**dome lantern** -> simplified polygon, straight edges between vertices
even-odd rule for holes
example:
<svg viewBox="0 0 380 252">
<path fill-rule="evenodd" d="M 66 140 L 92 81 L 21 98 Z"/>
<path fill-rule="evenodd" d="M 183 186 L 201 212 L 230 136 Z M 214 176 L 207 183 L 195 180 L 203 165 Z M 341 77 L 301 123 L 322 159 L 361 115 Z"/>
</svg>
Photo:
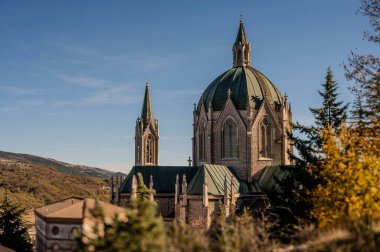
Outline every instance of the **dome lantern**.
<svg viewBox="0 0 380 252">
<path fill-rule="evenodd" d="M 251 64 L 251 55 L 250 48 L 251 50 L 251 45 L 248 41 L 244 28 L 243 20 L 241 18 L 239 28 L 235 42 L 233 46 L 233 67 L 250 66 Z"/>
</svg>

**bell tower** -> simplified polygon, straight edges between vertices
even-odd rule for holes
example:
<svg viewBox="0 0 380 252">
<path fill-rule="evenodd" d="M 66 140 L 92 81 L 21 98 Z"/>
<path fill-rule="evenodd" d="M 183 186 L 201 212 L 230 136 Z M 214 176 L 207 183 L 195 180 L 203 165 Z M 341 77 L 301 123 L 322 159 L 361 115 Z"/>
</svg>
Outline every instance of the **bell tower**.
<svg viewBox="0 0 380 252">
<path fill-rule="evenodd" d="M 149 82 L 146 82 L 145 94 L 142 109 L 141 116 L 137 118 L 136 122 L 135 133 L 135 166 L 145 166 L 152 165 L 157 166 L 159 163 L 159 127 L 158 120 L 154 119 L 152 110 L 150 94 L 149 86 Z"/>
<path fill-rule="evenodd" d="M 233 67 L 240 67 L 245 66 L 243 67 L 251 66 L 251 45 L 248 41 L 244 28 L 243 20 L 241 18 L 240 22 L 239 29 L 235 42 L 233 46 Z"/>
</svg>

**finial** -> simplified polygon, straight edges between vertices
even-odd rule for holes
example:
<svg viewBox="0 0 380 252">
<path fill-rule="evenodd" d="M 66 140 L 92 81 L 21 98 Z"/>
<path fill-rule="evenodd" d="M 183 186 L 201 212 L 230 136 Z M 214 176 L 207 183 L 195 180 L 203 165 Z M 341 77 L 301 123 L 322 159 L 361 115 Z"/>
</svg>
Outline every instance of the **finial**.
<svg viewBox="0 0 380 252">
<path fill-rule="evenodd" d="M 146 83 L 146 87 L 149 87 L 149 80 L 147 78 Z"/>
<path fill-rule="evenodd" d="M 240 23 L 243 23 L 243 15 L 241 10 L 240 19 Z"/>
<path fill-rule="evenodd" d="M 154 176 L 150 175 L 150 179 L 149 188 L 151 191 L 153 188 L 153 177 Z"/>
<path fill-rule="evenodd" d="M 188 165 L 191 166 L 192 166 L 192 160 L 190 156 L 189 155 L 189 159 L 186 161 L 188 161 Z"/>
<path fill-rule="evenodd" d="M 232 93 L 230 87 L 227 92 L 228 97 L 231 97 Z"/>
</svg>

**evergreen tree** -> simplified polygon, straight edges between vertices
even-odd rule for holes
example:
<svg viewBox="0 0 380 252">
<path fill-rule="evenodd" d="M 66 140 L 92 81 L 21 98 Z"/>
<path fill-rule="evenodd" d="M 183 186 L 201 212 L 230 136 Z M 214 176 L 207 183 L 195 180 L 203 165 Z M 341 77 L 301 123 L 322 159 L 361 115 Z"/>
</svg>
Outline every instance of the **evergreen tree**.
<svg viewBox="0 0 380 252">
<path fill-rule="evenodd" d="M 323 92 L 319 91 L 319 93 L 323 100 L 322 108 L 309 108 L 315 118 L 315 125 L 313 128 L 315 132 L 328 126 L 332 128 L 338 132 L 343 122 L 345 122 L 347 116 L 346 111 L 347 113 L 348 104 L 342 106 L 343 101 L 337 101 L 337 97 L 338 95 L 337 91 L 338 87 L 337 83 L 333 79 L 333 75 L 330 67 L 329 67 L 325 78 L 326 82 L 322 85 L 324 89 Z M 319 141 L 317 145 L 319 149 L 321 146 Z M 320 132 L 318 132 L 318 138 L 320 138 Z"/>
<path fill-rule="evenodd" d="M 356 97 L 353 103 L 353 107 L 351 111 L 351 123 L 355 129 L 356 128 L 360 133 L 366 126 L 366 119 L 365 112 L 363 106 L 363 100 L 362 96 L 358 93 L 356 93 Z"/>
<path fill-rule="evenodd" d="M 279 219 L 277 229 L 283 229 L 280 234 L 289 234 L 296 230 L 296 226 L 304 222 L 310 223 L 316 221 L 311 213 L 313 208 L 313 204 L 310 198 L 310 193 L 317 185 L 322 183 L 319 174 L 318 168 L 323 158 L 322 151 L 323 141 L 322 130 L 327 127 L 331 127 L 338 132 L 341 126 L 345 121 L 347 117 L 346 111 L 349 105 L 337 100 L 338 95 L 337 91 L 338 87 L 333 78 L 332 70 L 328 68 L 323 87 L 323 91 L 318 91 L 322 99 L 322 107 L 309 109 L 314 117 L 314 125 L 310 126 L 303 125 L 297 122 L 293 125 L 293 133 L 289 133 L 288 136 L 292 142 L 293 146 L 297 149 L 299 155 L 290 154 L 295 166 L 281 168 L 289 174 L 282 181 L 278 180 L 282 192 L 279 194 L 275 191 L 269 192 L 269 196 L 275 207 L 269 210 L 271 214 L 275 214 Z M 288 237 L 282 237 L 283 241 L 288 241 Z M 296 136 L 294 132 L 298 132 L 300 136 Z"/>
<path fill-rule="evenodd" d="M 29 237 L 27 226 L 26 228 L 25 223 L 22 219 L 22 215 L 24 214 L 25 210 L 16 204 L 13 204 L 9 199 L 7 195 L 5 195 L 5 199 L 0 205 L 0 243 L 8 247 L 21 252 L 26 252 L 33 251 L 33 247 L 30 236 Z"/>
<path fill-rule="evenodd" d="M 369 137 L 377 137 L 380 133 L 380 59 L 378 55 L 368 54 L 360 54 L 352 52 L 347 64 L 345 66 L 347 79 L 355 81 L 355 86 L 351 88 L 355 94 L 361 97 L 362 103 L 360 108 L 364 118 L 364 126 L 361 130 L 366 132 Z M 358 13 L 369 18 L 372 31 L 366 31 L 364 34 L 364 38 L 373 43 L 378 47 L 380 47 L 380 0 L 362 0 Z M 359 113 L 358 108 L 354 108 L 354 114 Z"/>
<path fill-rule="evenodd" d="M 145 184 L 143 180 L 142 174 L 141 173 L 137 173 L 137 198 L 140 200 L 149 200 L 149 197 L 150 191 Z"/>
</svg>

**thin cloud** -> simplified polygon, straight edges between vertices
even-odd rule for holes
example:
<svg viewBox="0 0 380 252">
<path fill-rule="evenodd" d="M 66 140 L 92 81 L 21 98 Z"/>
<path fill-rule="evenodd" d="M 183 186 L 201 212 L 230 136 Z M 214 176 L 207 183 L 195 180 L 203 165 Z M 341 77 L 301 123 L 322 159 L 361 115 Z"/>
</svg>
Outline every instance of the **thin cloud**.
<svg viewBox="0 0 380 252">
<path fill-rule="evenodd" d="M 65 74 L 56 74 L 57 77 L 68 83 L 81 86 L 88 87 L 102 87 L 106 85 L 107 83 L 107 81 L 106 80 L 88 77 L 78 76 L 73 76 Z"/>
<path fill-rule="evenodd" d="M 141 99 L 140 95 L 134 95 L 132 90 L 127 86 L 117 86 L 115 87 L 111 87 L 103 88 L 89 96 L 80 98 L 77 100 L 65 100 L 57 101 L 53 102 L 53 106 L 57 107 L 76 106 L 85 106 L 111 104 L 132 104 L 137 102 Z"/>
<path fill-rule="evenodd" d="M 45 41 L 44 44 L 51 47 L 64 52 L 64 55 L 70 54 L 70 60 L 80 64 L 80 63 L 87 64 L 101 64 L 124 65 L 127 67 L 136 71 L 143 71 L 147 72 L 155 70 L 163 69 L 171 67 L 175 64 L 178 64 L 190 56 L 190 54 L 173 54 L 157 55 L 152 52 L 140 51 L 136 51 L 132 53 L 121 54 L 113 55 L 108 53 L 106 54 L 94 49 L 84 48 L 77 46 L 63 43 L 55 41 Z"/>
<path fill-rule="evenodd" d="M 0 88 L 1 90 L 11 95 L 20 96 L 36 96 L 40 94 L 41 93 L 41 89 L 31 88 L 19 87 L 3 86 L 1 87 Z"/>
</svg>

